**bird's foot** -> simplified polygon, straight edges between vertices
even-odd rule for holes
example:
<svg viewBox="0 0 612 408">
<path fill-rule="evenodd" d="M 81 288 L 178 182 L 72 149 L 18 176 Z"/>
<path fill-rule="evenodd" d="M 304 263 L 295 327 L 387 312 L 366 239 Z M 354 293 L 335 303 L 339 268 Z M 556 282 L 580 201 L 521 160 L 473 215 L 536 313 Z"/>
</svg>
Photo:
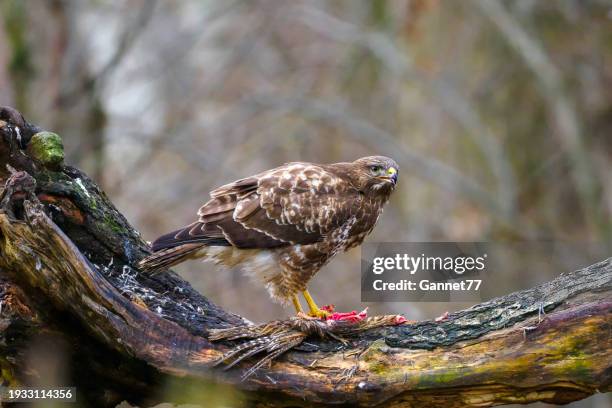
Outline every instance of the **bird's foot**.
<svg viewBox="0 0 612 408">
<path fill-rule="evenodd" d="M 328 320 L 332 314 L 329 310 L 326 309 L 326 305 L 324 307 L 311 310 L 308 313 L 300 312 L 297 315 L 298 317 L 311 319 Z"/>
</svg>

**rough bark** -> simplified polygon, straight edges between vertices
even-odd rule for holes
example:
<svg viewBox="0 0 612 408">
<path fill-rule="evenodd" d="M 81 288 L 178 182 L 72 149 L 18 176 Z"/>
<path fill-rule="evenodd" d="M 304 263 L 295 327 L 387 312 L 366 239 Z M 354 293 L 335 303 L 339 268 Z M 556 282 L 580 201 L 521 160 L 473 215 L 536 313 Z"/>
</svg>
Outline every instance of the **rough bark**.
<svg viewBox="0 0 612 408">
<path fill-rule="evenodd" d="M 211 303 L 173 272 L 152 276 L 140 273 L 133 265 L 149 251 L 147 245 L 91 179 L 77 169 L 64 165 L 52 139 L 46 139 L 15 110 L 0 108 L 0 178 L 10 181 L 0 197 L 0 294 L 3 306 L 0 322 L 0 349 L 3 380 L 13 383 L 28 383 L 28 373 L 24 373 L 22 358 L 30 338 L 44 330 L 75 346 L 71 360 L 72 380 L 88 404 L 110 406 L 124 399 L 143 404 L 159 401 L 161 384 L 172 379 L 179 384 L 211 382 L 230 384 L 243 391 L 245 399 L 263 406 L 285 406 L 331 404 L 446 407 L 481 406 L 539 401 L 565 403 L 612 389 L 612 258 L 575 272 L 565 272 L 552 282 L 501 297 L 452 314 L 442 322 L 429 321 L 368 330 L 348 339 L 348 343 L 313 337 L 243 381 L 240 376 L 251 364 L 248 360 L 227 371 L 211 366 L 237 342 L 210 342 L 209 331 L 249 324 L 246 320 Z M 11 178 L 6 163 L 17 170 Z"/>
</svg>

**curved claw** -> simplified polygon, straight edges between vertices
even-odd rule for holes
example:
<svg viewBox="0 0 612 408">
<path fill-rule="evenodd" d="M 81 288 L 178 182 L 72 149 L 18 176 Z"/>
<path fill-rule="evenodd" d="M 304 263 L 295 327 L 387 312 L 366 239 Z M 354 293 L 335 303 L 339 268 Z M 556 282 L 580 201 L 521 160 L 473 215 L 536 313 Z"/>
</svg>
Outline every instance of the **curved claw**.
<svg viewBox="0 0 612 408">
<path fill-rule="evenodd" d="M 322 309 L 317 309 L 319 310 L 309 312 L 308 315 L 314 318 L 318 318 L 324 320 L 329 320 L 332 315 L 332 313 Z"/>
</svg>

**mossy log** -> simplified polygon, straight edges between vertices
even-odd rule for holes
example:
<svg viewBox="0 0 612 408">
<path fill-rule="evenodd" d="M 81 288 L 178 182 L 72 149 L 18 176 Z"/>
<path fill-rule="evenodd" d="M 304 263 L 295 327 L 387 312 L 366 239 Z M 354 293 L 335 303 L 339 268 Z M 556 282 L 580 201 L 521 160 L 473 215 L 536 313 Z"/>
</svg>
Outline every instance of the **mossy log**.
<svg viewBox="0 0 612 408">
<path fill-rule="evenodd" d="M 367 330 L 343 343 L 332 339 L 311 338 L 244 381 L 240 376 L 249 366 L 248 360 L 227 371 L 212 366 L 235 342 L 210 342 L 209 331 L 249 324 L 246 320 L 213 304 L 173 272 L 150 276 L 140 273 L 134 266 L 148 251 L 148 246 L 93 181 L 79 170 L 63 164 L 60 138 L 30 125 L 13 109 L 0 107 L 0 178 L 7 188 L 0 194 L 0 300 L 2 304 L 0 319 L 0 362 L 4 384 L 29 384 L 30 378 L 23 361 L 29 340 L 39 332 L 51 333 L 74 347 L 69 362 L 72 382 L 83 405 L 112 406 L 123 400 L 144 405 L 166 400 L 163 385 L 170 380 L 178 387 L 215 383 L 239 389 L 242 399 L 259 406 L 302 406 L 332 404 L 409 407 L 478 407 L 539 401 L 565 403 L 612 389 L 612 258 L 578 271 L 564 273 L 551 282 L 455 312 L 442 321 L 428 321 Z"/>
</svg>

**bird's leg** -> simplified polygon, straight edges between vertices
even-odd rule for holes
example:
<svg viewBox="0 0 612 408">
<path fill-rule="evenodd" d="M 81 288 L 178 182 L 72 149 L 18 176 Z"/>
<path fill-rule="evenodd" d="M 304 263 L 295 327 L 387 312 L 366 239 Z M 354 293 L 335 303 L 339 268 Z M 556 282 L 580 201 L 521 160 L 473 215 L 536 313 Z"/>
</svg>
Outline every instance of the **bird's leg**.
<svg viewBox="0 0 612 408">
<path fill-rule="evenodd" d="M 331 314 L 325 310 L 321 310 L 316 304 L 308 291 L 309 290 L 303 290 L 302 293 L 309 307 L 310 312 L 309 313 L 310 316 L 320 318 L 326 318 Z"/>
<path fill-rule="evenodd" d="M 295 309 L 296 309 L 296 314 L 304 313 L 303 312 L 303 310 L 297 295 L 293 295 L 291 298 L 292 301 Z"/>
</svg>

